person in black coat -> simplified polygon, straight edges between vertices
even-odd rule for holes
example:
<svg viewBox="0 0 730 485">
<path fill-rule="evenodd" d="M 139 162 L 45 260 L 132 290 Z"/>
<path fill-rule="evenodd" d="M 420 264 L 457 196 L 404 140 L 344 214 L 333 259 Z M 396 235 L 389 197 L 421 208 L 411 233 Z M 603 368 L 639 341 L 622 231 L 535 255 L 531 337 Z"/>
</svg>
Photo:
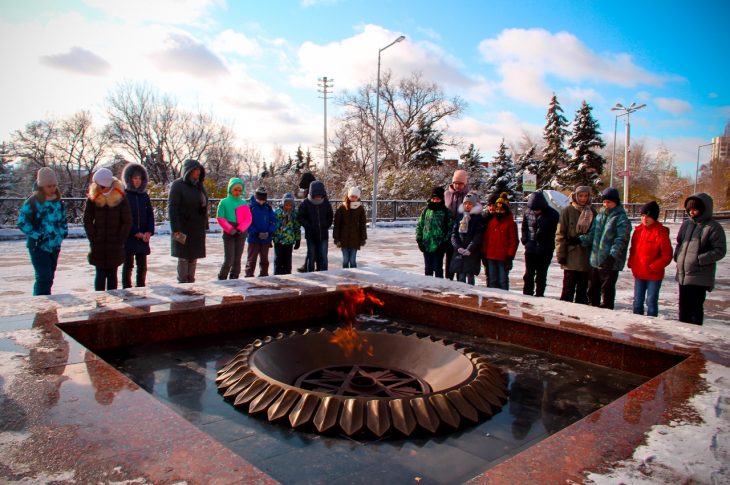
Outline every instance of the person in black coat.
<svg viewBox="0 0 730 485">
<path fill-rule="evenodd" d="M 482 214 L 482 206 L 479 201 L 479 196 L 475 193 L 467 193 L 457 211 L 458 215 L 451 234 L 451 241 L 454 252 L 450 264 L 449 270 L 457 275 L 457 280 L 471 285 L 475 285 L 475 276 L 479 274 L 481 265 L 481 252 L 482 240 L 485 229 Z"/>
<path fill-rule="evenodd" d="M 183 163 L 182 175 L 171 184 L 168 200 L 169 218 L 172 232 L 171 255 L 178 258 L 177 272 L 179 283 L 194 283 L 197 260 L 206 256 L 205 238 L 208 225 L 208 196 L 203 184 L 205 177 L 205 169 L 197 160 L 189 159 Z"/>
<path fill-rule="evenodd" d="M 549 206 L 542 191 L 537 191 L 530 195 L 522 222 L 521 233 L 521 241 L 525 248 L 525 260 L 526 270 L 523 278 L 524 284 L 523 293 L 527 295 L 544 296 L 547 282 L 547 274 L 555 248 L 555 241 L 559 217 L 559 213 Z"/>
<path fill-rule="evenodd" d="M 310 185 L 308 197 L 300 205 L 298 216 L 298 220 L 305 231 L 305 237 L 307 244 L 307 268 L 308 272 L 316 271 L 326 271 L 328 267 L 328 257 L 327 252 L 328 248 L 329 230 L 333 222 L 334 213 L 326 192 L 324 185 L 321 181 L 313 181 Z"/>
<path fill-rule="evenodd" d="M 122 270 L 122 282 L 123 288 L 130 288 L 132 284 L 132 273 L 136 264 L 136 287 L 145 287 L 147 267 L 147 257 L 150 253 L 150 246 L 149 241 L 155 230 L 154 214 L 150 198 L 146 190 L 149 179 L 147 171 L 141 164 L 129 163 L 124 169 L 122 175 L 122 181 L 125 187 L 126 196 L 130 206 L 132 219 L 132 226 L 124 245 L 125 251 L 125 258 Z"/>
</svg>

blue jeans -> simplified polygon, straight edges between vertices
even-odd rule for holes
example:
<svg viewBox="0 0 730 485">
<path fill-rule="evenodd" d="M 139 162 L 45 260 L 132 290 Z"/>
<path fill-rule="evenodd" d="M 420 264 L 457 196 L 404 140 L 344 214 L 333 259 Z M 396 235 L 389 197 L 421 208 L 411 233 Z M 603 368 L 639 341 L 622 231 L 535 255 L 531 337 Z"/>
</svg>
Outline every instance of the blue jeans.
<svg viewBox="0 0 730 485">
<path fill-rule="evenodd" d="M 506 290 L 509 290 L 508 274 L 505 268 L 505 261 L 487 260 L 487 271 L 488 287 L 493 288 L 498 288 Z"/>
<path fill-rule="evenodd" d="M 662 282 L 661 280 L 646 280 L 635 278 L 634 294 L 633 313 L 643 315 L 644 313 L 644 303 L 646 298 L 647 316 L 658 316 L 658 297 Z"/>
<path fill-rule="evenodd" d="M 50 295 L 59 256 L 60 248 L 53 252 L 49 252 L 35 248 L 29 250 L 31 262 L 35 272 L 35 279 L 33 295 Z"/>
<path fill-rule="evenodd" d="M 442 250 L 438 250 L 434 252 L 424 252 L 423 255 L 424 257 L 425 273 L 426 276 L 434 276 L 438 278 L 444 278 L 444 253 Z"/>
<path fill-rule="evenodd" d="M 320 271 L 328 271 L 328 240 L 316 241 L 307 239 L 307 272 Z"/>
<path fill-rule="evenodd" d="M 474 286 L 475 284 L 475 275 L 471 273 L 457 273 L 457 281 L 462 282 L 468 283 L 470 285 Z"/>
<path fill-rule="evenodd" d="M 342 248 L 342 268 L 357 268 L 356 256 L 358 250 L 350 248 Z"/>
</svg>

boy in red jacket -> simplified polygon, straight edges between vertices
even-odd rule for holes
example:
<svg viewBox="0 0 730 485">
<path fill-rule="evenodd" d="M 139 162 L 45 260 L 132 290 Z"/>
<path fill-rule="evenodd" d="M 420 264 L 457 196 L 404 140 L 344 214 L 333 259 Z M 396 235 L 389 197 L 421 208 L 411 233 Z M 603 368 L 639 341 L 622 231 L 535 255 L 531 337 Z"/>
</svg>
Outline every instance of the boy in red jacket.
<svg viewBox="0 0 730 485">
<path fill-rule="evenodd" d="M 509 290 L 508 274 L 512 267 L 513 260 L 518 246 L 518 235 L 517 226 L 509 207 L 508 194 L 504 191 L 495 203 L 495 212 L 489 220 L 482 241 L 482 257 L 486 260 L 487 278 L 487 286 L 491 288 L 498 288 Z"/>
<path fill-rule="evenodd" d="M 658 316 L 658 297 L 666 266 L 672 261 L 672 249 L 669 234 L 669 230 L 657 221 L 660 209 L 657 203 L 652 201 L 641 207 L 641 223 L 636 229 L 632 237 L 628 262 L 628 266 L 635 278 L 633 313 L 644 315 L 644 302 L 646 299 L 647 316 Z"/>
</svg>

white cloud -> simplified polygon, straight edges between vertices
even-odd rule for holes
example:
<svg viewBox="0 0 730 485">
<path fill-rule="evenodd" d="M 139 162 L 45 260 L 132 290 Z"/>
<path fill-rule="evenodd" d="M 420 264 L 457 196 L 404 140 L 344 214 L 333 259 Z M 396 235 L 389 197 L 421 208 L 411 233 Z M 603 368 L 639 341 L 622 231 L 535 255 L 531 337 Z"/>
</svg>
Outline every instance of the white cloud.
<svg viewBox="0 0 730 485">
<path fill-rule="evenodd" d="M 337 4 L 339 0 L 301 0 L 300 5 L 305 8 L 314 6 L 325 5 L 333 5 Z"/>
<path fill-rule="evenodd" d="M 216 51 L 222 53 L 232 53 L 244 56 L 251 56 L 256 57 L 261 55 L 262 49 L 258 42 L 254 39 L 248 37 L 244 34 L 231 29 L 227 29 L 216 36 L 211 43 L 211 48 Z"/>
<path fill-rule="evenodd" d="M 554 34 L 543 29 L 505 29 L 495 38 L 483 40 L 478 46 L 484 60 L 497 66 L 497 70 L 502 77 L 501 87 L 508 96 L 535 105 L 544 105 L 553 90 L 548 85 L 547 78 L 550 77 L 571 82 L 589 81 L 616 85 L 624 87 L 632 87 L 643 84 L 660 85 L 667 80 L 636 65 L 629 54 L 621 53 L 596 53 L 583 44 L 576 36 L 566 32 L 561 32 Z"/>
<path fill-rule="evenodd" d="M 718 93 L 714 92 L 710 92 L 709 94 L 708 92 L 708 98 L 711 99 L 715 99 L 719 98 L 719 97 Z"/>
<path fill-rule="evenodd" d="M 575 87 L 573 88 L 567 88 L 566 92 L 569 100 L 576 103 L 580 103 L 584 100 L 590 104 L 593 105 L 600 103 L 604 103 L 605 99 L 598 91 L 592 88 L 581 88 Z"/>
<path fill-rule="evenodd" d="M 66 53 L 46 55 L 40 56 L 40 62 L 45 65 L 55 68 L 77 73 L 91 75 L 102 75 L 108 72 L 110 68 L 110 64 L 103 58 L 88 50 L 78 46 L 74 46 Z"/>
<path fill-rule="evenodd" d="M 664 98 L 661 97 L 653 99 L 659 109 L 670 113 L 676 115 L 687 113 L 692 111 L 692 107 L 690 103 L 686 101 L 680 99 L 672 98 Z"/>
<path fill-rule="evenodd" d="M 467 144 L 473 143 L 484 156 L 486 160 L 490 159 L 497 151 L 502 140 L 507 144 L 519 142 L 525 132 L 537 139 L 541 138 L 542 127 L 537 125 L 524 122 L 511 112 L 502 111 L 494 113 L 486 113 L 479 119 L 469 116 L 454 120 L 450 124 L 450 132 L 459 137 Z"/>
<path fill-rule="evenodd" d="M 211 22 L 207 14 L 212 7 L 225 7 L 225 0 L 122 0 L 82 0 L 88 5 L 99 10 L 113 17 L 132 22 L 139 22 L 152 21 L 170 24 L 179 24 L 206 23 Z"/>
<path fill-rule="evenodd" d="M 222 60 L 213 53 L 203 44 L 188 35 L 177 33 L 169 33 L 163 44 L 163 48 L 149 55 L 162 71 L 182 72 L 193 76 L 208 77 L 226 74 L 228 71 Z"/>
</svg>

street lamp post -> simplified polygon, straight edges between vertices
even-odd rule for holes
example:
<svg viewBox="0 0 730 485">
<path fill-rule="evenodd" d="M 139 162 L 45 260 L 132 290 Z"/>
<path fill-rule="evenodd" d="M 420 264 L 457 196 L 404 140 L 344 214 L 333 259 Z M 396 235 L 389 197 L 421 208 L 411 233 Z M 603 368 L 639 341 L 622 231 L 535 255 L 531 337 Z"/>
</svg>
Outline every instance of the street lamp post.
<svg viewBox="0 0 730 485">
<path fill-rule="evenodd" d="M 704 144 L 703 145 L 699 145 L 697 151 L 697 160 L 696 167 L 694 184 L 694 188 L 693 193 L 697 193 L 698 181 L 699 162 L 700 156 L 700 149 L 703 147 L 710 146 L 714 145 L 714 141 L 710 143 Z"/>
<path fill-rule="evenodd" d="M 378 180 L 378 158 L 379 126 L 379 105 L 381 54 L 384 50 L 401 41 L 405 40 L 405 36 L 401 35 L 391 43 L 384 47 L 379 49 L 378 56 L 377 77 L 376 100 L 376 109 L 375 132 L 374 149 L 373 172 L 372 214 L 371 226 L 374 228 L 377 222 L 377 202 Z"/>
<path fill-rule="evenodd" d="M 617 127 L 617 122 L 618 118 L 626 115 L 626 113 L 622 113 L 624 114 L 619 114 L 615 116 L 614 134 L 613 141 L 613 149 L 611 162 L 610 169 L 610 175 L 609 186 L 613 187 L 613 180 L 615 168 L 616 149 Z"/>
<path fill-rule="evenodd" d="M 646 104 L 642 104 L 637 106 L 635 102 L 633 102 L 627 108 L 618 102 L 611 110 L 614 111 L 621 111 L 625 112 L 615 118 L 617 119 L 620 116 L 626 115 L 625 148 L 624 171 L 624 192 L 623 197 L 624 203 L 629 203 L 629 169 L 628 165 L 630 141 L 630 114 L 646 107 Z"/>
</svg>

